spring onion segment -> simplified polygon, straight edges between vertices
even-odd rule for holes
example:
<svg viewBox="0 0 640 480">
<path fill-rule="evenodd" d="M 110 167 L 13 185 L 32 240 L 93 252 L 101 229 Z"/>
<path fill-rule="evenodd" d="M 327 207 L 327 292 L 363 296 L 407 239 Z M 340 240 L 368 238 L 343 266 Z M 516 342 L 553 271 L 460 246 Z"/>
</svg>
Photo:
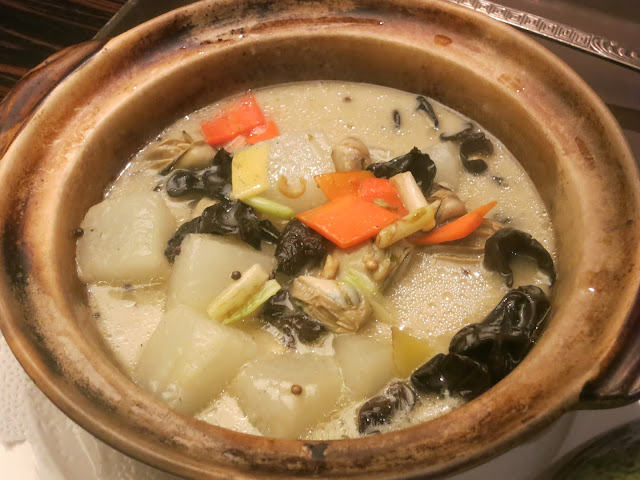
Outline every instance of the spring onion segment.
<svg viewBox="0 0 640 480">
<path fill-rule="evenodd" d="M 391 302 L 381 293 L 376 283 L 365 274 L 357 270 L 351 269 L 341 279 L 342 282 L 356 288 L 365 298 L 369 303 L 377 319 L 385 323 L 392 325 L 397 323 L 397 316 L 395 313 L 395 309 Z"/>
<path fill-rule="evenodd" d="M 249 205 L 259 212 L 268 215 L 285 220 L 291 220 L 295 215 L 295 211 L 290 207 L 266 198 L 257 196 L 252 196 L 241 201 Z"/>
<path fill-rule="evenodd" d="M 209 305 L 207 309 L 208 315 L 212 318 L 219 321 L 224 321 L 236 311 L 242 308 L 256 293 L 260 291 L 269 279 L 269 275 L 261 265 L 255 264 L 242 274 L 241 278 L 230 285 L 219 294 Z"/>
<path fill-rule="evenodd" d="M 263 305 L 266 301 L 277 293 L 281 289 L 281 285 L 275 280 L 268 280 L 259 291 L 255 294 L 237 311 L 232 315 L 223 321 L 224 324 L 229 324 L 239 320 L 251 314 Z"/>
<path fill-rule="evenodd" d="M 434 210 L 429 204 L 411 212 L 407 215 L 396 222 L 384 228 L 377 234 L 375 242 L 376 246 L 382 249 L 386 248 L 395 243 L 422 229 L 433 229 L 435 226 L 435 215 Z"/>
<path fill-rule="evenodd" d="M 411 172 L 403 172 L 390 178 L 389 181 L 396 189 L 405 207 L 411 212 L 429 204 Z"/>
</svg>

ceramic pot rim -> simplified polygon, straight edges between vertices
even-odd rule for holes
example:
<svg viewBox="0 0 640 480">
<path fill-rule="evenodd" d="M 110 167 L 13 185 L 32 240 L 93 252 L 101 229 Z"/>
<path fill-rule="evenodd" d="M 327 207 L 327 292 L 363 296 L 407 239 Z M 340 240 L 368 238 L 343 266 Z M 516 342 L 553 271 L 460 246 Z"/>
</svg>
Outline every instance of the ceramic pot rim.
<svg viewBox="0 0 640 480">
<path fill-rule="evenodd" d="M 36 331 L 26 332 L 15 320 L 23 306 L 16 299 L 16 291 L 8 284 L 3 287 L 0 306 L 0 327 L 19 360 L 41 389 L 66 413 L 84 427 L 120 450 L 167 470 L 197 478 L 228 475 L 233 470 L 242 478 L 254 478 L 259 475 L 313 474 L 319 476 L 363 475 L 367 478 L 392 478 L 400 468 L 405 474 L 436 473 L 465 466 L 503 450 L 516 441 L 547 424 L 563 412 L 577 404 L 582 387 L 599 373 L 619 348 L 615 334 L 620 328 L 634 298 L 624 300 L 616 316 L 617 328 L 609 327 L 590 367 L 575 364 L 572 383 L 561 375 L 552 387 L 536 385 L 537 377 L 529 379 L 527 374 L 546 365 L 535 353 L 517 371 L 484 395 L 451 414 L 410 429 L 365 439 L 313 442 L 268 439 L 231 432 L 176 414 L 143 392 L 137 392 L 111 365 L 89 362 L 84 368 L 94 370 L 90 374 L 78 368 L 83 358 L 90 359 L 92 347 L 80 333 L 62 329 L 71 341 L 67 348 L 77 356 L 75 366 L 61 369 L 50 364 L 52 353 L 45 351 Z M 188 26 L 191 20 L 217 12 L 236 12 L 248 3 L 254 7 L 258 2 L 211 1 L 189 6 L 139 27 L 110 42 L 74 74 L 67 78 L 45 101 L 38 113 L 19 135 L 0 165 L 0 178 L 16 181 L 16 158 L 27 146 L 43 119 L 58 105 L 65 105 L 64 97 L 74 85 L 86 80 L 91 71 L 114 66 L 135 43 L 149 42 L 149 52 L 136 53 L 141 63 L 153 56 L 153 49 L 160 45 L 170 54 L 152 59 L 153 68 L 146 65 L 140 68 L 168 75 L 175 66 L 172 59 L 182 55 L 182 63 L 196 62 L 193 52 L 181 53 L 173 43 L 178 28 L 200 36 L 202 31 Z M 549 69 L 548 76 L 568 82 L 572 91 L 599 117 L 604 136 L 629 174 L 628 184 L 637 187 L 640 183 L 629 147 L 608 110 L 579 77 L 555 57 L 531 40 L 510 29 L 474 13 L 440 2 L 399 0 L 388 4 L 430 15 L 440 11 L 451 24 L 470 25 L 488 38 L 513 42 L 514 47 L 546 63 Z M 298 23 L 285 25 L 269 24 L 269 43 L 303 34 L 308 6 L 294 2 L 290 5 Z M 309 38 L 348 37 L 350 31 L 326 33 L 320 27 L 330 16 L 318 19 L 319 30 L 304 31 Z M 20 223 L 10 215 L 12 207 L 5 198 L 0 204 L 3 234 L 7 238 L 7 223 Z M 77 315 L 60 298 L 45 292 L 61 316 L 71 319 Z M 48 285 L 55 285 L 60 271 L 47 271 L 43 268 L 36 273 Z M 373 43 L 373 25 L 354 27 L 354 34 Z M 495 426 L 493 439 L 482 436 L 484 422 L 495 422 L 498 414 L 505 420 Z M 432 451 L 454 446 L 458 449 L 434 464 Z M 569 340 L 543 338 L 544 349 L 564 347 Z M 330 2 L 324 7 L 336 18 L 343 14 L 333 8 L 344 8 L 344 2 Z M 632 278 L 638 288 L 638 267 L 633 265 L 626 278 Z M 345 10 L 355 11 L 367 2 L 352 2 Z M 28 259 L 32 267 L 42 267 L 42 260 L 34 257 Z M 35 310 L 44 311 L 52 306 L 43 306 L 41 297 Z M 552 332 L 567 331 L 556 323 L 550 327 Z M 163 30 L 172 42 L 162 45 Z M 5 247 L 3 271 L 9 269 Z M 560 306 L 555 317 L 567 316 Z M 163 434 L 160 429 L 163 420 L 168 425 Z M 55 192 L 51 191 L 42 197 L 52 199 Z M 396 38 L 391 36 L 386 41 L 392 44 Z M 85 341 L 86 345 L 78 347 L 76 342 Z M 266 37 L 265 29 L 258 36 Z M 482 437 L 482 446 L 475 444 Z"/>
</svg>

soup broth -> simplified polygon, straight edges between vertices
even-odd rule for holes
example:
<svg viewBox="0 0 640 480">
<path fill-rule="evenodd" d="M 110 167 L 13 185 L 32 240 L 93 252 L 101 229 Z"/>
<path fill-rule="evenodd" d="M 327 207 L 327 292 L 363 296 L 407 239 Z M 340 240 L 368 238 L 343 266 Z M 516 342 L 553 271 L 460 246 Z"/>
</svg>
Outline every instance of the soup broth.
<svg viewBox="0 0 640 480">
<path fill-rule="evenodd" d="M 312 439 L 350 438 L 427 421 L 460 406 L 470 396 L 444 388 L 438 392 L 420 391 L 410 375 L 432 358 L 449 352 L 451 338 L 465 326 L 482 322 L 510 291 L 504 275 L 485 267 L 484 241 L 496 231 L 511 229 L 530 234 L 555 260 L 554 233 L 544 205 L 521 165 L 499 141 L 470 120 L 439 103 L 413 94 L 374 85 L 320 81 L 275 86 L 250 92 L 264 117 L 261 124 L 212 146 L 203 124 L 233 112 L 247 97 L 225 99 L 176 121 L 145 147 L 130 162 L 105 193 L 105 200 L 90 210 L 81 226 L 84 233 L 78 241 L 78 267 L 97 323 L 116 361 L 136 383 L 179 411 L 226 428 L 258 435 Z M 372 167 L 345 168 L 345 157 L 361 150 L 366 148 L 365 163 L 382 165 L 417 149 L 432 160 L 437 172 L 420 211 L 431 212 L 432 224 L 383 249 L 376 246 L 382 231 L 347 247 L 338 248 L 333 232 L 322 240 L 324 253 L 311 257 L 292 275 L 284 274 L 275 258 L 281 246 L 258 240 L 259 251 L 235 235 L 218 235 L 196 230 L 183 236 L 170 263 L 164 251 L 178 229 L 203 216 L 206 208 L 226 200 L 192 190 L 181 196 L 172 195 L 170 178 L 182 171 L 199 172 L 209 167 L 220 147 L 233 154 L 231 196 L 251 205 L 259 221 L 269 220 L 277 233 L 287 228 L 291 209 L 304 229 L 323 232 L 316 209 L 341 201 L 353 209 L 352 218 L 339 224 L 345 235 L 363 235 L 349 230 L 349 222 L 360 225 L 364 186 L 372 185 L 374 214 L 394 215 L 394 223 L 416 211 L 405 200 L 409 193 L 391 179 L 385 182 L 367 181 L 381 178 Z M 495 201 L 480 227 L 466 238 L 417 246 L 414 240 L 461 219 L 464 211 L 440 221 L 438 214 L 446 203 L 434 193 L 453 195 L 468 213 Z M 552 280 L 530 249 L 509 257 L 514 286 L 533 285 L 548 293 Z M 315 177 L 334 173 L 338 170 L 371 172 L 357 187 L 347 181 L 351 193 L 329 200 L 326 194 L 328 187 Z M 479 173 L 461 160 L 464 141 L 445 139 L 466 129 L 492 144 L 463 160 L 484 162 L 487 168 Z M 363 405 L 383 395 L 392 414 L 389 418 L 362 417 Z M 309 332 L 278 323 L 284 318 L 314 322 L 316 339 L 303 341 Z M 274 321 L 265 320 L 267 304 L 288 312 Z M 270 299 L 251 311 L 246 305 L 261 292 Z M 244 289 L 263 273 L 268 274 L 250 296 Z M 402 204 L 395 206 L 389 201 L 389 185 L 394 185 Z M 346 301 L 337 315 L 326 304 Z M 278 292 L 288 291 L 282 303 L 274 302 Z M 267 210 L 252 200 L 265 199 Z M 371 292 L 357 281 L 369 281 Z"/>
</svg>

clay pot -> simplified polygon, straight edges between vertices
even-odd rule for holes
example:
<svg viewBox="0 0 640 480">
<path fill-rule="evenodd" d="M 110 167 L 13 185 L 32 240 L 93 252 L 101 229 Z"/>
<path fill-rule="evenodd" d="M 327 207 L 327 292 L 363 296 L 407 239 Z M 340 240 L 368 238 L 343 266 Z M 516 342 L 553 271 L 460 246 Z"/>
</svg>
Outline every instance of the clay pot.
<svg viewBox="0 0 640 480">
<path fill-rule="evenodd" d="M 638 378 L 639 358 L 631 352 L 640 335 L 637 294 L 640 283 L 640 184 L 636 165 L 618 125 L 600 100 L 574 72 L 542 47 L 509 27 L 445 2 L 408 0 L 297 1 L 219 0 L 194 4 L 151 21 L 105 44 L 90 43 L 74 48 L 31 73 L 1 105 L 0 178 L 6 193 L 0 199 L 1 256 L 0 327 L 16 356 L 37 385 L 72 419 L 112 446 L 157 467 L 191 478 L 279 478 L 298 475 L 373 479 L 436 475 L 474 465 L 515 445 L 571 409 L 618 405 L 640 398 Z M 358 439 L 322 442 L 269 439 L 231 432 L 176 413 L 134 385 L 112 362 L 88 309 L 86 292 L 76 275 L 74 231 L 90 206 L 100 201 L 104 189 L 138 148 L 178 117 L 227 95 L 266 85 L 309 79 L 333 79 L 375 83 L 430 96 L 474 119 L 502 140 L 526 168 L 550 211 L 558 239 L 558 279 L 553 291 L 551 321 L 538 344 L 514 372 L 482 396 L 453 412 L 428 423 L 393 433 Z"/>
</svg>

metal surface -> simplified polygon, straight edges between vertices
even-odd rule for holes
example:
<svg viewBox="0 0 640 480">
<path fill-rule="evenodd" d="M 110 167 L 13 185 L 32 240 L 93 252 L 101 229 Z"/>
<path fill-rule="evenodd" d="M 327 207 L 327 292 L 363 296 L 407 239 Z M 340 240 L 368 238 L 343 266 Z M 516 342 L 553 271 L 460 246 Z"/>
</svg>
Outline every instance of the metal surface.
<svg viewBox="0 0 640 480">
<path fill-rule="evenodd" d="M 577 28 L 517 9 L 484 0 L 448 0 L 448 1 L 485 14 L 495 19 L 520 29 L 603 58 L 640 72 L 640 54 L 631 48 L 622 45 L 618 42 Z"/>
</svg>

